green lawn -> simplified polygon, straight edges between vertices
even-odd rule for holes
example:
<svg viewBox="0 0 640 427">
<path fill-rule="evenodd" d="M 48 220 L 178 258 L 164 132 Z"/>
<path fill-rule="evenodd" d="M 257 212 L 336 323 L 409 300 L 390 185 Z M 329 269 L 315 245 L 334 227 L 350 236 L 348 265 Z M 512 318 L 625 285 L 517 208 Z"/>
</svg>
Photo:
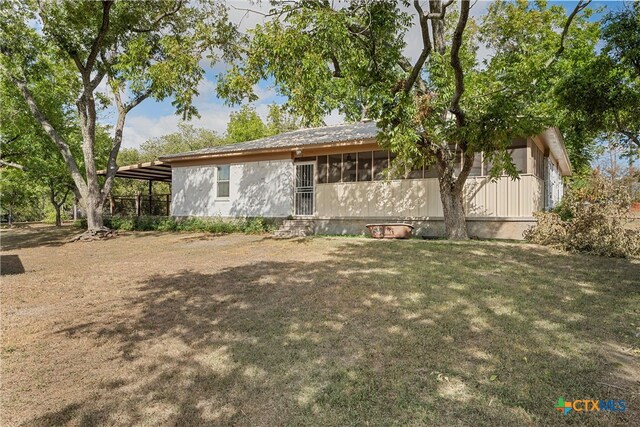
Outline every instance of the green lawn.
<svg viewBox="0 0 640 427">
<path fill-rule="evenodd" d="M 557 253 L 534 245 L 495 242 L 375 241 L 364 239 L 318 238 L 296 241 L 276 241 L 259 236 L 230 236 L 211 238 L 201 235 L 132 233 L 110 241 L 54 246 L 26 245 L 29 235 L 9 236 L 10 254 L 21 254 L 26 273 L 3 277 L 3 371 L 17 380 L 3 384 L 3 403 L 11 421 L 29 424 L 176 425 L 367 425 L 618 425 L 640 424 L 640 262 Z M 553 408 L 557 399 L 625 399 L 628 410 L 620 413 L 559 413 Z M 48 314 L 25 319 L 43 305 L 55 308 Z M 38 290 L 37 280 L 49 277 L 47 293 Z M 74 268 L 57 265 L 74 252 Z M 93 276 L 82 269 L 91 264 Z M 47 382 L 47 374 L 60 380 Z"/>
</svg>

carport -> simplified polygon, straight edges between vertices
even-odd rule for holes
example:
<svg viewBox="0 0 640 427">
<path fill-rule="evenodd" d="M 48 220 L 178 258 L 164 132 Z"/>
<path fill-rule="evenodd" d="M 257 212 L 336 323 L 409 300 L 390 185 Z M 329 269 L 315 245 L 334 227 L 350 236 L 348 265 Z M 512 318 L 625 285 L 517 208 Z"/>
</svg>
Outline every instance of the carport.
<svg viewBox="0 0 640 427">
<path fill-rule="evenodd" d="M 171 212 L 171 194 L 153 195 L 153 182 L 166 182 L 171 184 L 172 177 L 172 173 L 170 164 L 160 161 L 153 161 L 151 162 L 141 163 L 124 166 L 119 167 L 115 175 L 116 178 L 134 179 L 148 181 L 148 194 L 146 195 L 139 193 L 132 196 L 109 196 L 109 210 L 108 214 L 112 216 L 124 213 L 134 210 L 136 216 L 145 215 L 161 215 L 170 216 Z M 102 176 L 106 176 L 106 170 L 101 170 L 96 173 Z"/>
</svg>

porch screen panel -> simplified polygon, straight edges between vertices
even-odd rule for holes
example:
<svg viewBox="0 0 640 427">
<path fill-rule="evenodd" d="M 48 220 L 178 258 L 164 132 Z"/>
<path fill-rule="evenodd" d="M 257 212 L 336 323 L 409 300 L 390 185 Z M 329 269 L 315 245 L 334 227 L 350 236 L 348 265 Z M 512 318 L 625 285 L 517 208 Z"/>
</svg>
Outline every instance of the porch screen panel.
<svg viewBox="0 0 640 427">
<path fill-rule="evenodd" d="M 341 182 L 342 155 L 338 154 L 339 155 L 332 155 L 328 156 L 328 183 L 337 183 Z"/>
<path fill-rule="evenodd" d="M 349 153 L 347 154 L 343 154 L 342 174 L 342 178 L 343 182 L 355 182 L 357 174 L 357 153 Z"/>
<path fill-rule="evenodd" d="M 357 167 L 358 171 L 357 176 L 358 181 L 371 181 L 372 177 L 372 151 L 366 152 L 359 152 L 357 155 Z"/>
<path fill-rule="evenodd" d="M 384 180 L 384 170 L 389 166 L 388 151 L 373 151 L 373 175 L 375 180 Z"/>
<path fill-rule="evenodd" d="M 318 156 L 317 161 L 318 169 L 317 173 L 317 177 L 318 183 L 325 183 L 329 182 L 328 179 L 329 165 L 327 156 Z"/>
</svg>

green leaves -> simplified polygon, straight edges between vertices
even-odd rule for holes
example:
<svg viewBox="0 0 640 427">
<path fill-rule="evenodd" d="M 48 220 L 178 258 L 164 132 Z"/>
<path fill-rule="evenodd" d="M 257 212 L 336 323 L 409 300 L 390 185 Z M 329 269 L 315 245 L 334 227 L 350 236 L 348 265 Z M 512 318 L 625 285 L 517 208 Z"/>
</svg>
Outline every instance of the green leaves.
<svg viewBox="0 0 640 427">
<path fill-rule="evenodd" d="M 608 14 L 603 23 L 602 31 L 605 44 L 599 54 L 586 55 L 571 68 L 567 68 L 559 81 L 556 90 L 559 107 L 565 110 L 564 118 L 570 125 L 574 135 L 573 139 L 578 147 L 582 140 L 598 137 L 607 138 L 611 135 L 619 137 L 628 149 L 626 154 L 637 155 L 640 151 L 640 47 L 640 4 L 635 4 L 622 11 Z"/>
</svg>

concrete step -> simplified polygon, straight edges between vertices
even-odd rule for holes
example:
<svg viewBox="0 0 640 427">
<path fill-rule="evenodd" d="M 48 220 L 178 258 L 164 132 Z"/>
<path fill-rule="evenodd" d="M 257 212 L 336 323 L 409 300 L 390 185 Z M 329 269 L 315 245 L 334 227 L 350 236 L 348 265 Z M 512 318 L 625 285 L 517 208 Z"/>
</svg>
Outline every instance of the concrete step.
<svg viewBox="0 0 640 427">
<path fill-rule="evenodd" d="M 313 220 L 285 220 L 277 231 L 272 234 L 276 238 L 283 238 L 304 237 L 308 236 L 313 235 L 313 231 L 314 225 Z"/>
<path fill-rule="evenodd" d="M 281 230 L 307 230 L 311 231 L 313 230 L 313 226 L 311 225 L 297 224 L 286 224 L 288 225 L 284 225 L 279 228 Z"/>
<path fill-rule="evenodd" d="M 282 222 L 283 225 L 294 224 L 298 224 L 311 225 L 311 227 L 314 223 L 314 219 L 287 219 Z"/>
</svg>

